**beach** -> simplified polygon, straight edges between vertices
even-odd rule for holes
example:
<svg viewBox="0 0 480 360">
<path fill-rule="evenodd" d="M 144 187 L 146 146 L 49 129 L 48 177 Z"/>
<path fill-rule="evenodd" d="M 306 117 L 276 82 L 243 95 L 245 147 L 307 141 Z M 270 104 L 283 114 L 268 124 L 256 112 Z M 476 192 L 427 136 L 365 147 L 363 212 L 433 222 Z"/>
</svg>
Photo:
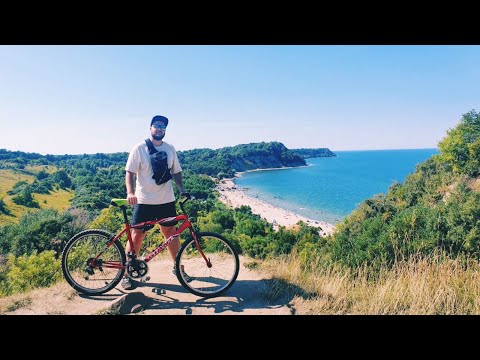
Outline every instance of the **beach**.
<svg viewBox="0 0 480 360">
<path fill-rule="evenodd" d="M 323 236 L 327 236 L 333 233 L 335 229 L 335 226 L 324 221 L 307 218 L 288 210 L 273 206 L 259 199 L 248 196 L 248 192 L 237 188 L 233 179 L 223 179 L 219 181 L 216 189 L 220 195 L 219 200 L 231 208 L 236 208 L 243 205 L 250 206 L 253 213 L 258 215 L 274 225 L 274 229 L 278 229 L 279 226 L 291 227 L 301 220 L 311 226 L 319 228 L 319 234 Z"/>
</svg>

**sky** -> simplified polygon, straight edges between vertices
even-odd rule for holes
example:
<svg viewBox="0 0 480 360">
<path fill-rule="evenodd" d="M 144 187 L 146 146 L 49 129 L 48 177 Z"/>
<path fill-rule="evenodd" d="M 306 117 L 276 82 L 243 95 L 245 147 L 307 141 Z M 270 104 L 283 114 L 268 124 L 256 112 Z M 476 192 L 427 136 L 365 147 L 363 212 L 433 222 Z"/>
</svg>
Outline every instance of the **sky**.
<svg viewBox="0 0 480 360">
<path fill-rule="evenodd" d="M 12 46 L 2 45 L 0 49 L 0 148 L 45 154 L 81 154 L 127 152 L 137 143 L 148 137 L 151 117 L 158 114 L 168 117 L 169 123 L 164 140 L 180 150 L 199 148 L 218 148 L 256 142 L 279 141 L 289 148 L 328 148 L 333 151 L 356 150 L 434 148 L 460 120 L 463 114 L 473 110 L 480 111 L 480 46 L 367 45 L 290 45 L 235 45 L 195 46 L 137 45 L 60 45 Z"/>
</svg>

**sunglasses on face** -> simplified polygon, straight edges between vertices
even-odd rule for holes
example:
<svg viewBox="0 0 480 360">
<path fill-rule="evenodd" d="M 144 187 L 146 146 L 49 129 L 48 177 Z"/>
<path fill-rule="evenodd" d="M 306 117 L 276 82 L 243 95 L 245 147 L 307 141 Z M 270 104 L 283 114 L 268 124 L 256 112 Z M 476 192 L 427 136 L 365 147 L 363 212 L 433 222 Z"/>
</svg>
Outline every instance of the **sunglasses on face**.
<svg viewBox="0 0 480 360">
<path fill-rule="evenodd" d="M 152 127 L 154 127 L 156 129 L 165 130 L 166 128 L 166 126 L 161 124 L 153 124 Z"/>
</svg>

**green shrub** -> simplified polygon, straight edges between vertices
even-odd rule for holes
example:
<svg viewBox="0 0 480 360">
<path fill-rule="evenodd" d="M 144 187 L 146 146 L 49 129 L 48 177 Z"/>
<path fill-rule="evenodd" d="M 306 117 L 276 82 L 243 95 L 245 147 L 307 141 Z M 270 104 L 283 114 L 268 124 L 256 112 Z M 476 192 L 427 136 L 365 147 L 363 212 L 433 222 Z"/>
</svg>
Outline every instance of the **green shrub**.
<svg viewBox="0 0 480 360">
<path fill-rule="evenodd" d="M 55 253 L 52 251 L 46 251 L 39 254 L 35 254 L 28 256 L 26 255 L 15 258 L 12 254 L 7 258 L 10 263 L 10 269 L 6 276 L 8 283 L 8 289 L 10 293 L 18 293 L 28 291 L 37 288 L 46 287 L 50 286 L 62 278 L 61 265 L 60 260 L 55 258 Z"/>
</svg>

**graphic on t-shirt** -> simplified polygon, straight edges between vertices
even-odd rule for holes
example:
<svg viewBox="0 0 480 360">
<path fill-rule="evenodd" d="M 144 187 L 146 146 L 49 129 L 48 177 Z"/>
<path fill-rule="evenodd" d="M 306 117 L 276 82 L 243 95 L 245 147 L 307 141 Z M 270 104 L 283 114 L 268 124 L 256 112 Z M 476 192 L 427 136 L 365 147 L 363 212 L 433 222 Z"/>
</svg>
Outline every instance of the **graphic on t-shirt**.
<svg viewBox="0 0 480 360">
<path fill-rule="evenodd" d="M 150 154 L 150 158 L 154 174 L 152 178 L 155 180 L 157 185 L 159 185 L 168 181 L 172 178 L 172 176 L 168 167 L 168 157 L 166 151 L 162 151 Z"/>
</svg>

